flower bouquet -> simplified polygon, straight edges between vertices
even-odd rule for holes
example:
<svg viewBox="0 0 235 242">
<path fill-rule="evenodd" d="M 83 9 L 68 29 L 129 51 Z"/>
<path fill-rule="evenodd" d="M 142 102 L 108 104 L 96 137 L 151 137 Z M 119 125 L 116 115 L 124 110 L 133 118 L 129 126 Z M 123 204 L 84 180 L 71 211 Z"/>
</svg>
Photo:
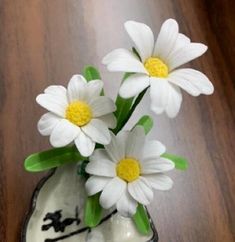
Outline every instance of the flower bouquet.
<svg viewBox="0 0 235 242">
<path fill-rule="evenodd" d="M 157 233 L 145 206 L 150 204 L 153 199 L 153 189 L 162 191 L 169 190 L 174 183 L 165 173 L 175 168 L 183 170 L 187 169 L 187 161 L 182 157 L 168 153 L 164 145 L 159 141 L 146 139 L 146 135 L 150 132 L 153 125 L 152 117 L 146 115 L 139 119 L 130 130 L 123 129 L 145 94 L 150 95 L 151 102 L 150 106 L 153 113 L 160 114 L 165 112 L 171 119 L 178 114 L 182 100 L 181 88 L 193 96 L 213 94 L 213 85 L 203 73 L 190 68 L 176 69 L 186 63 L 202 55 L 208 49 L 204 44 L 191 42 L 189 38 L 179 32 L 177 22 L 170 18 L 163 23 L 155 43 L 153 33 L 147 25 L 133 21 L 127 21 L 124 26 L 135 46 L 130 50 L 121 48 L 114 50 L 105 56 L 102 62 L 106 65 L 108 70 L 114 72 L 123 72 L 124 76 L 115 102 L 105 95 L 99 71 L 93 66 L 84 67 L 83 75 L 73 75 L 67 86 L 53 85 L 46 88 L 43 93 L 38 95 L 36 99 L 37 103 L 48 111 L 38 121 L 38 130 L 44 136 L 48 136 L 53 149 L 30 155 L 25 161 L 25 169 L 30 172 L 51 171 L 38 185 L 34 194 L 30 211 L 26 221 L 22 235 L 22 241 L 27 242 L 77 241 L 82 242 L 122 241 L 135 242 L 158 241 Z"/>
</svg>

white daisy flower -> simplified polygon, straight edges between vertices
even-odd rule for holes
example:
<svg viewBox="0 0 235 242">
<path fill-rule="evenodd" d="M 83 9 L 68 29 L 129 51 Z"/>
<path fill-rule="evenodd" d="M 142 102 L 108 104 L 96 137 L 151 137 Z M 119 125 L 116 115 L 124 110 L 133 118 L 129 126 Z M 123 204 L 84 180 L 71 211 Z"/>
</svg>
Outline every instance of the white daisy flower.
<svg viewBox="0 0 235 242">
<path fill-rule="evenodd" d="M 95 143 L 105 144 L 109 144 L 111 140 L 110 132 L 108 128 L 114 128 L 116 125 L 116 120 L 113 113 L 116 108 L 114 103 L 110 98 L 103 96 L 99 96 L 103 87 L 103 82 L 100 80 L 95 80 L 87 82 L 83 76 L 79 75 L 74 75 L 69 82 L 67 89 L 65 87 L 57 85 L 50 86 L 45 89 L 43 94 L 38 95 L 36 99 L 37 103 L 49 111 L 49 112 L 42 116 L 38 123 L 38 129 L 41 134 L 46 136 L 50 136 L 50 142 L 53 147 L 62 147 L 74 142 L 80 153 L 84 156 L 90 156 L 94 150 Z"/>
<path fill-rule="evenodd" d="M 141 126 L 137 126 L 131 131 L 122 131 L 116 136 L 112 134 L 112 139 L 110 144 L 104 147 L 106 149 L 96 149 L 91 157 L 89 162 L 86 168 L 86 172 L 92 175 L 86 182 L 86 187 L 89 197 L 101 191 L 100 199 L 100 203 L 103 208 L 108 209 L 115 205 L 118 211 L 124 216 L 132 216 L 136 211 L 137 203 L 148 205 L 153 199 L 153 189 L 163 190 L 167 190 L 171 188 L 173 184 L 173 181 L 162 173 L 174 169 L 174 163 L 167 159 L 160 157 L 165 151 L 165 147 L 158 141 L 145 141 L 145 136 L 143 128 Z"/>
<path fill-rule="evenodd" d="M 157 115 L 165 111 L 169 117 L 175 117 L 179 111 L 182 100 L 181 88 L 193 96 L 197 96 L 201 94 L 211 95 L 214 89 L 212 84 L 204 74 L 196 70 L 189 68 L 175 69 L 180 66 L 202 55 L 208 49 L 204 44 L 191 42 L 189 38 L 178 32 L 178 25 L 176 21 L 172 19 L 168 19 L 163 24 L 155 44 L 154 43 L 154 36 L 151 29 L 147 25 L 133 21 L 126 21 L 125 28 L 130 37 L 134 42 L 136 49 L 140 56 L 141 60 L 132 52 L 122 48 L 114 50 L 103 58 L 103 64 L 107 65 L 108 70 L 112 71 L 131 72 L 135 73 L 122 83 L 119 93 L 123 98 L 128 98 L 136 96 L 146 88 L 150 86 L 151 108 Z"/>
</svg>

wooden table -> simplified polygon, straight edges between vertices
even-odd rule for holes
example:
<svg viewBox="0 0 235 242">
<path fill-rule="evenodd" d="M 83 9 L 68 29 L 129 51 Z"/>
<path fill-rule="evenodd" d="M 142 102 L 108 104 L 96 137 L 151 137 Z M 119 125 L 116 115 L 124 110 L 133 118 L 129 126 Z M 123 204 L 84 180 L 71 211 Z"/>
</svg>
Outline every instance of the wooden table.
<svg viewBox="0 0 235 242">
<path fill-rule="evenodd" d="M 168 151 L 188 157 L 190 165 L 186 172 L 174 171 L 170 174 L 174 181 L 174 188 L 168 192 L 156 192 L 154 201 L 150 207 L 151 214 L 158 230 L 161 242 L 234 242 L 235 224 L 234 196 L 235 190 L 235 167 L 234 163 L 235 151 L 235 131 L 234 127 L 235 113 L 235 91 L 234 87 L 235 65 L 235 17 L 234 12 L 235 2 L 227 0 L 171 0 L 65 0 L 1 0 L 0 6 L 0 147 L 0 242 L 18 242 L 23 220 L 28 208 L 33 189 L 43 174 L 31 174 L 24 171 L 23 164 L 24 159 L 28 154 L 49 148 L 48 138 L 40 137 L 36 127 L 37 122 L 44 110 L 35 103 L 35 98 L 47 85 L 54 84 L 66 85 L 72 74 L 81 72 L 84 65 L 93 64 L 101 70 L 107 92 L 110 96 L 116 94 L 121 75 L 109 73 L 101 63 L 102 57 L 113 48 L 130 46 L 129 39 L 123 28 L 123 23 L 130 19 L 145 22 L 157 33 L 162 22 L 171 16 L 179 22 L 181 31 L 191 37 L 193 41 L 206 43 L 210 50 L 202 57 L 189 65 L 206 73 L 215 85 L 215 93 L 211 96 L 202 96 L 195 98 L 185 94 L 181 110 L 177 118 L 170 120 L 164 115 L 155 117 L 155 127 L 151 137 L 161 140 L 168 147 Z M 142 112 L 149 113 L 142 105 L 134 116 L 140 116 Z"/>
</svg>

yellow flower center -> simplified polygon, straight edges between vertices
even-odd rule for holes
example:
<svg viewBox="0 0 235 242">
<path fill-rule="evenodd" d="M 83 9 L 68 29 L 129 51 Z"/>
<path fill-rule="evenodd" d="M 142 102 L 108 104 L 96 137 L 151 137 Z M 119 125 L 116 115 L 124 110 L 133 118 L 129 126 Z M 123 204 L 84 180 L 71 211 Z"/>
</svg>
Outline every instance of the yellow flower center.
<svg viewBox="0 0 235 242">
<path fill-rule="evenodd" d="M 116 167 L 117 176 L 124 180 L 128 182 L 131 182 L 135 180 L 139 177 L 140 173 L 140 165 L 138 160 L 131 158 L 125 158 L 121 160 L 120 160 Z"/>
<path fill-rule="evenodd" d="M 66 110 L 66 119 L 67 119 L 74 124 L 79 126 L 83 126 L 90 122 L 90 121 L 92 118 L 92 111 L 89 105 L 86 103 L 82 101 L 75 101 L 71 103 L 70 103 Z"/>
<path fill-rule="evenodd" d="M 164 78 L 168 76 L 168 66 L 160 59 L 155 57 L 151 57 L 147 59 L 144 64 L 145 67 L 149 73 L 149 75 L 155 77 L 159 77 Z"/>
</svg>

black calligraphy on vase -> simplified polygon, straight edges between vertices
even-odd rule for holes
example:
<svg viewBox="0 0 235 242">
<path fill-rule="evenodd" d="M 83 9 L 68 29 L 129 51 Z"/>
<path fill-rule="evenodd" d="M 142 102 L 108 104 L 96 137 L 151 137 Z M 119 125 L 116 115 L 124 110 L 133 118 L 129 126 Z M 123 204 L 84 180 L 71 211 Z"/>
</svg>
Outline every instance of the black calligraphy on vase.
<svg viewBox="0 0 235 242">
<path fill-rule="evenodd" d="M 47 213 L 44 218 L 43 221 L 46 222 L 50 221 L 49 223 L 45 224 L 43 224 L 41 228 L 43 230 L 41 231 L 46 231 L 50 229 L 51 228 L 53 228 L 55 232 L 64 232 L 67 226 L 69 226 L 75 223 L 77 224 L 75 225 L 79 225 L 81 221 L 79 218 L 78 211 L 78 207 L 76 207 L 75 210 L 75 217 L 71 218 L 70 217 L 68 218 L 62 219 L 62 210 L 58 210 L 54 212 L 50 213 L 52 212 Z"/>
</svg>

